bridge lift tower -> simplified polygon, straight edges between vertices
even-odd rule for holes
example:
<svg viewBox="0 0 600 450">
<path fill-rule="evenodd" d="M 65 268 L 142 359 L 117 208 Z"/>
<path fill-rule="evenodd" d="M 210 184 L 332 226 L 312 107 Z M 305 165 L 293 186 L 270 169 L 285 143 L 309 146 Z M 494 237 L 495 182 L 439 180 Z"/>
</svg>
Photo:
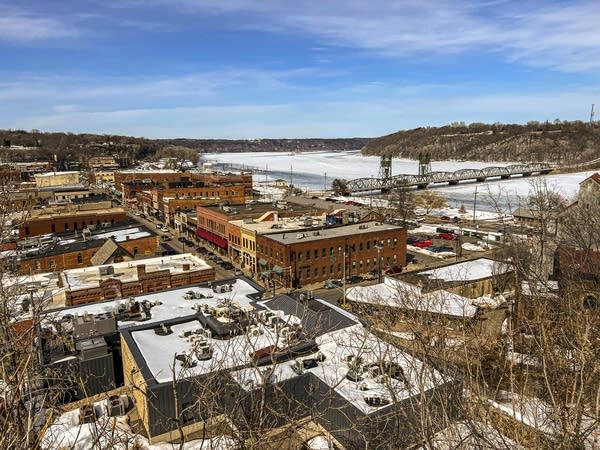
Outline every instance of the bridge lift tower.
<svg viewBox="0 0 600 450">
<path fill-rule="evenodd" d="M 419 156 L 419 169 L 418 174 L 421 175 L 425 175 L 430 172 L 432 171 L 431 168 L 431 161 L 430 154 L 428 153 L 420 153 Z"/>
<path fill-rule="evenodd" d="M 392 157 L 385 155 L 381 157 L 380 163 L 380 167 L 378 177 L 382 182 L 385 185 L 387 181 L 389 181 L 392 176 L 392 172 L 391 168 L 392 164 Z"/>
</svg>

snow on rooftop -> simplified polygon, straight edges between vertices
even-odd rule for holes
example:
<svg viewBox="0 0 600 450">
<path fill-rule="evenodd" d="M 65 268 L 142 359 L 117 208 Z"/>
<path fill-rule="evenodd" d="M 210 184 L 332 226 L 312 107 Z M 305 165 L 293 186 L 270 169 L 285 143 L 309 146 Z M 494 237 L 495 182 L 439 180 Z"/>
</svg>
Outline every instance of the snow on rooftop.
<svg viewBox="0 0 600 450">
<path fill-rule="evenodd" d="M 477 259 L 463 262 L 433 269 L 431 270 L 419 272 L 420 275 L 426 275 L 433 279 L 439 279 L 446 282 L 461 281 L 471 281 L 483 279 L 509 272 L 512 269 L 508 264 L 486 258 L 479 258 Z"/>
<path fill-rule="evenodd" d="M 134 301 L 142 301 L 146 300 L 155 305 L 151 310 L 151 319 L 144 321 L 127 321 L 119 322 L 119 329 L 145 323 L 158 323 L 181 317 L 193 315 L 197 312 L 193 308 L 196 303 L 201 302 L 215 307 L 218 302 L 224 299 L 228 299 L 244 308 L 249 308 L 251 300 L 249 296 L 258 292 L 252 285 L 242 279 L 236 279 L 232 284 L 231 292 L 216 293 L 209 287 L 196 287 L 190 286 L 149 294 L 145 294 L 133 297 Z M 50 312 L 45 316 L 49 319 L 58 319 L 66 314 L 76 315 L 93 314 L 117 311 L 119 306 L 127 303 L 129 299 L 118 299 L 113 301 L 98 303 L 91 303 L 76 307 Z M 187 300 L 183 297 L 190 290 L 205 297 L 200 300 Z"/>
<path fill-rule="evenodd" d="M 349 289 L 346 294 L 347 299 L 355 302 L 368 303 L 447 315 L 458 317 L 473 317 L 477 311 L 477 307 L 473 306 L 471 299 L 443 290 L 438 290 L 424 294 L 419 287 L 390 277 L 385 277 L 384 282 L 379 284 L 368 286 L 356 286 Z"/>
<path fill-rule="evenodd" d="M 522 450 L 526 449 L 491 426 L 481 422 L 470 420 L 458 422 L 434 434 L 429 441 L 431 447 L 426 448 L 434 448 L 438 450 L 451 450 L 472 448 L 475 449 L 498 449 L 502 448 L 507 449 Z M 426 447 L 420 447 L 416 450 L 425 450 Z"/>
<path fill-rule="evenodd" d="M 445 381 L 440 373 L 431 368 L 426 367 L 422 362 L 370 333 L 362 325 L 358 324 L 353 326 L 322 335 L 316 338 L 319 349 L 317 353 L 275 365 L 243 368 L 232 373 L 232 377 L 246 390 L 250 390 L 266 382 L 277 382 L 292 378 L 304 373 L 312 373 L 363 413 L 368 414 L 386 407 L 392 400 L 399 401 L 418 394 L 421 389 L 428 390 Z M 392 377 L 383 378 L 376 373 L 383 361 L 399 366 L 406 381 Z M 369 405 L 364 397 L 378 397 L 389 401 L 383 404 Z M 353 381 L 347 377 L 353 358 L 357 358 L 352 369 L 360 376 Z M 304 362 L 318 361 L 321 356 L 321 361 L 304 367 Z M 302 370 L 297 369 L 302 364 Z"/>
<path fill-rule="evenodd" d="M 365 397 L 378 397 L 399 401 L 429 390 L 443 382 L 447 381 L 435 369 L 427 367 L 423 362 L 402 351 L 391 344 L 381 340 L 369 332 L 362 325 L 358 324 L 353 326 L 319 336 L 316 340 L 320 351 L 325 355 L 325 360 L 316 367 L 309 370 L 361 411 L 368 414 L 385 406 L 371 406 L 365 401 Z M 400 367 L 406 381 L 390 377 L 381 379 L 372 372 L 383 361 L 393 363 Z M 353 381 L 346 377 L 350 368 L 350 357 L 362 362 L 356 371 L 363 379 L 359 381 Z"/>
<path fill-rule="evenodd" d="M 114 269 L 114 274 L 108 275 L 111 278 L 117 278 L 123 282 L 137 281 L 137 266 L 141 265 L 145 265 L 147 273 L 162 270 L 169 270 L 171 274 L 182 273 L 184 264 L 190 264 L 190 270 L 203 270 L 212 268 L 204 260 L 190 253 L 152 258 L 110 264 Z M 67 284 L 71 289 L 75 288 L 79 289 L 97 287 L 106 276 L 101 276 L 99 272 L 99 266 L 92 266 L 90 267 L 66 270 L 62 274 Z"/>
<path fill-rule="evenodd" d="M 79 425 L 79 409 L 70 410 L 57 417 L 44 434 L 42 442 L 42 448 L 50 450 L 56 449 L 85 450 L 92 448 L 109 448 L 115 450 L 124 450 L 136 448 L 148 450 L 164 450 L 173 448 L 172 444 L 162 443 L 150 444 L 147 438 L 137 433 L 133 432 L 129 426 L 127 416 L 109 417 L 106 410 L 105 401 L 98 401 L 93 404 L 98 419 L 94 422 Z M 189 440 L 181 445 L 177 444 L 177 448 L 185 450 L 227 450 L 236 447 L 235 440 L 226 434 L 208 439 Z"/>
<path fill-rule="evenodd" d="M 176 355 L 188 354 L 197 365 L 183 370 L 181 362 L 176 361 L 175 368 L 178 379 L 182 376 L 187 377 L 206 374 L 251 363 L 251 355 L 256 351 L 273 345 L 277 346 L 282 345 L 283 341 L 275 331 L 263 325 L 259 325 L 260 332 L 256 335 L 249 333 L 235 336 L 225 340 L 221 339 L 205 338 L 213 349 L 212 357 L 207 360 L 201 360 L 194 356 L 193 345 L 189 337 L 184 337 L 187 331 L 194 334 L 205 329 L 197 319 L 171 326 L 172 333 L 165 336 L 158 336 L 153 329 L 134 331 L 130 333 L 155 380 L 159 383 L 167 382 L 173 380 L 173 360 Z"/>
</svg>

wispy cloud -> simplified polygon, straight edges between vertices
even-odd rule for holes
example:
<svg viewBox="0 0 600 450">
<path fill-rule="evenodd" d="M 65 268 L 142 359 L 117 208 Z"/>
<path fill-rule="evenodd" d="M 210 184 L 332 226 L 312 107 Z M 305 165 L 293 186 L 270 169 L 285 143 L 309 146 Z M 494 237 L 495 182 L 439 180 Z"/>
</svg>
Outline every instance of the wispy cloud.
<svg viewBox="0 0 600 450">
<path fill-rule="evenodd" d="M 0 41 L 5 41 L 23 43 L 29 43 L 37 41 L 43 41 L 77 37 L 80 33 L 74 26 L 58 18 L 45 16 L 12 8 L 0 3 L 0 6 L 3 10 L 0 16 Z"/>
<path fill-rule="evenodd" d="M 520 4 L 501 0 L 484 2 L 469 1 L 433 0 L 423 2 L 386 0 L 360 1 L 333 0 L 317 3 L 307 0 L 298 0 L 294 2 L 237 0 L 175 0 L 166 3 L 162 0 L 149 0 L 149 4 L 168 4 L 181 11 L 214 16 L 246 15 L 237 26 L 272 32 L 299 32 L 311 35 L 323 44 L 361 49 L 390 57 L 416 57 L 426 59 L 438 55 L 451 55 L 463 52 L 480 51 L 497 54 L 509 61 L 517 61 L 523 65 L 540 66 L 568 72 L 589 71 L 600 68 L 600 34 L 597 29 L 600 18 L 600 3 L 596 1 L 574 1 L 569 3 L 527 2 Z"/>
</svg>

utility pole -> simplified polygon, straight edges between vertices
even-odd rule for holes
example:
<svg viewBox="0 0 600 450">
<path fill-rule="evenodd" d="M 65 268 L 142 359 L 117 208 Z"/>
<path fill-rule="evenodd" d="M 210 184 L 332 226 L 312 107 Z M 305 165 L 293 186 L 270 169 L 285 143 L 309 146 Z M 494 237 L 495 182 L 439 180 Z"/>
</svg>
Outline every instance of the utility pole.
<svg viewBox="0 0 600 450">
<path fill-rule="evenodd" d="M 383 247 L 379 241 L 375 246 L 376 250 L 377 248 L 378 269 L 378 283 L 381 284 L 382 280 L 381 266 L 381 262 L 380 251 L 381 251 Z"/>
<path fill-rule="evenodd" d="M 346 251 L 344 248 L 343 257 L 343 294 L 342 305 L 346 307 Z"/>
<path fill-rule="evenodd" d="M 474 196 L 473 216 L 473 224 L 475 224 L 476 216 L 476 209 L 477 191 L 477 187 L 476 185 Z"/>
</svg>

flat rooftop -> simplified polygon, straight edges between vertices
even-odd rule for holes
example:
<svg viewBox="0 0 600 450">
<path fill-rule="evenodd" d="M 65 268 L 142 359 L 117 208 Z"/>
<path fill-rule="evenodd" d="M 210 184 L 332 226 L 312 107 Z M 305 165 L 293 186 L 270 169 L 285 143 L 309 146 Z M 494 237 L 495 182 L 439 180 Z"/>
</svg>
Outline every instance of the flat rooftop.
<svg viewBox="0 0 600 450">
<path fill-rule="evenodd" d="M 202 259 L 190 253 L 182 254 L 128 261 L 107 265 L 73 269 L 63 271 L 61 275 L 64 282 L 65 287 L 69 289 L 82 289 L 98 287 L 101 281 L 108 278 L 116 278 L 123 282 L 130 282 L 138 280 L 137 267 L 141 265 L 145 265 L 146 273 L 162 270 L 168 270 L 171 274 L 184 273 L 184 265 L 189 265 L 189 271 L 212 269 L 213 268 Z M 100 267 L 105 267 L 112 266 L 114 270 L 114 274 L 100 275 Z"/>
<path fill-rule="evenodd" d="M 283 217 L 278 220 L 271 220 L 259 222 L 247 222 L 244 220 L 232 220 L 230 223 L 244 229 L 253 231 L 258 234 L 274 233 L 299 230 L 314 227 L 321 227 L 325 222 L 325 218 L 322 216 L 312 216 L 310 217 L 312 225 L 308 226 L 305 223 L 305 217 L 299 216 L 297 217 Z"/>
<path fill-rule="evenodd" d="M 431 279 L 441 280 L 445 282 L 468 281 L 474 281 L 489 278 L 493 276 L 507 273 L 512 271 L 512 267 L 505 263 L 486 258 L 479 258 L 477 259 L 462 262 L 415 273 L 417 275 L 425 276 Z"/>
<path fill-rule="evenodd" d="M 356 302 L 431 313 L 460 318 L 473 318 L 477 311 L 477 307 L 473 305 L 471 299 L 443 290 L 438 290 L 425 293 L 417 286 L 385 276 L 383 283 L 367 286 L 355 286 L 347 290 L 346 296 L 348 300 Z"/>
<path fill-rule="evenodd" d="M 303 366 L 302 373 L 309 373 L 315 376 L 363 414 L 369 414 L 389 407 L 393 404 L 431 389 L 445 381 L 441 374 L 395 346 L 376 337 L 358 324 L 316 337 L 318 352 L 293 360 L 267 367 L 268 373 L 272 372 L 271 381 L 276 382 L 291 379 L 300 375 L 293 367 L 299 361 Z M 248 367 L 231 373 L 234 380 L 246 390 L 251 390 L 260 385 L 264 376 L 261 368 Z M 387 362 L 400 369 L 401 377 L 382 376 L 377 374 L 379 368 Z M 366 403 L 368 398 L 377 397 L 388 401 L 381 404 Z M 358 376 L 350 379 L 346 376 L 352 371 Z M 305 361 L 310 364 L 304 365 Z"/>
<path fill-rule="evenodd" d="M 134 302 L 149 302 L 152 306 L 150 310 L 152 316 L 148 319 L 127 320 L 118 322 L 118 328 L 123 329 L 144 324 L 159 323 L 183 317 L 195 315 L 197 311 L 194 306 L 200 302 L 215 307 L 225 299 L 230 300 L 244 308 L 250 309 L 253 298 L 264 291 L 244 278 L 238 278 L 229 280 L 222 280 L 218 282 L 206 283 L 199 286 L 190 286 L 135 296 L 130 299 L 117 299 L 109 301 L 93 303 L 51 311 L 45 314 L 46 321 L 53 320 L 59 320 L 67 315 L 74 316 L 88 314 L 98 314 L 108 312 L 117 312 L 121 306 L 126 306 Z M 210 285 L 228 284 L 232 286 L 231 291 L 220 293 L 214 292 Z M 200 299 L 191 299 L 186 294 L 193 291 L 198 298 L 200 293 L 204 298 Z"/>
<path fill-rule="evenodd" d="M 349 236 L 364 233 L 378 233 L 383 231 L 396 230 L 401 230 L 404 228 L 397 226 L 379 222 L 366 222 L 332 227 L 296 233 L 284 233 L 270 234 L 269 238 L 281 244 L 294 244 L 300 242 L 316 241 L 326 239 Z"/>
<path fill-rule="evenodd" d="M 281 217 L 297 216 L 305 214 L 310 215 L 316 211 L 323 211 L 319 209 L 311 206 L 294 206 L 293 208 L 287 209 L 278 208 L 271 203 L 255 203 L 257 204 L 230 205 L 224 209 L 218 206 L 203 206 L 202 208 L 215 212 L 217 212 L 225 216 L 230 220 L 242 219 L 246 217 L 259 218 L 265 213 L 272 211 L 275 211 Z"/>
<path fill-rule="evenodd" d="M 135 240 L 158 235 L 154 231 L 133 220 L 127 221 L 111 227 L 94 230 L 90 236 L 84 239 L 80 231 L 76 237 L 73 231 L 65 233 L 54 234 L 56 241 L 52 241 L 53 235 L 48 235 L 38 236 L 39 239 L 33 238 L 20 243 L 37 242 L 41 243 L 36 247 L 18 252 L 21 259 L 37 258 L 41 256 L 48 256 L 82 250 L 88 248 L 99 247 L 103 245 L 106 239 L 111 238 L 117 243 L 124 242 L 128 240 Z"/>
</svg>

